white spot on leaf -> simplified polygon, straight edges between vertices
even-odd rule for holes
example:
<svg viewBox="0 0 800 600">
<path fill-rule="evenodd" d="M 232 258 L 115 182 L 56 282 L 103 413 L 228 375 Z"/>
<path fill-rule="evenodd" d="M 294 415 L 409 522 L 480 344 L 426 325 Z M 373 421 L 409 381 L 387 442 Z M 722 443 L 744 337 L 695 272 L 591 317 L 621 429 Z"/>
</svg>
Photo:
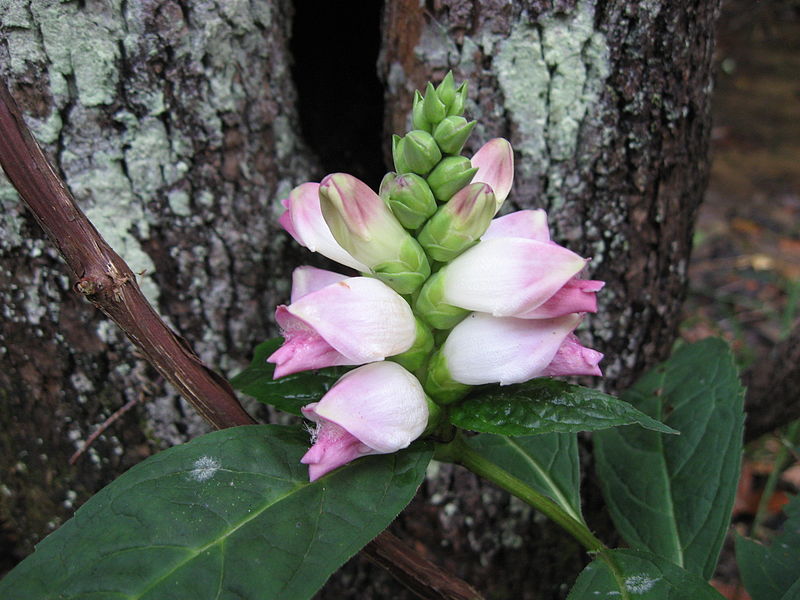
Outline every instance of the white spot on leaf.
<svg viewBox="0 0 800 600">
<path fill-rule="evenodd" d="M 221 466 L 218 460 L 212 457 L 207 456 L 203 456 L 194 461 L 193 468 L 189 473 L 189 477 L 194 480 L 199 482 L 203 482 L 211 479 L 220 468 Z"/>
<path fill-rule="evenodd" d="M 661 578 L 654 579 L 645 574 L 639 574 L 637 575 L 633 575 L 625 579 L 625 586 L 627 591 L 633 594 L 642 594 L 650 591 L 653 587 Z"/>
</svg>

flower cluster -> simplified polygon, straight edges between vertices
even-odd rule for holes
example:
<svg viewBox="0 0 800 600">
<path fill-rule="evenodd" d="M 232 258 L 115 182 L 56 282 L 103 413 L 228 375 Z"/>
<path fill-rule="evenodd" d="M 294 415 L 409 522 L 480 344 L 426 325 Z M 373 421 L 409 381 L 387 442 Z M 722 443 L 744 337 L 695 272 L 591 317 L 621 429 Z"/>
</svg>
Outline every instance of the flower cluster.
<svg viewBox="0 0 800 600">
<path fill-rule="evenodd" d="M 599 375 L 600 353 L 582 346 L 573 332 L 585 313 L 596 311 L 596 293 L 604 283 L 579 278 L 587 260 L 550 240 L 544 210 L 524 210 L 495 218 L 513 185 L 513 151 L 508 141 L 499 138 L 489 141 L 470 159 L 460 154 L 475 124 L 461 116 L 467 94 L 466 83 L 456 86 L 450 73 L 438 87 L 428 84 L 425 94 L 415 93 L 412 115 L 413 131 L 392 140 L 395 171 L 386 175 L 377 193 L 356 178 L 343 173 L 330 174 L 319 183 L 304 183 L 289 193 L 280 223 L 298 243 L 360 273 L 354 277 L 306 266 L 294 271 L 290 304 L 277 307 L 276 316 L 286 341 L 268 360 L 276 364 L 275 377 L 335 365 L 361 365 L 345 374 L 319 401 L 303 408 L 304 415 L 317 424 L 311 450 L 303 457 L 312 481 L 360 455 L 395 452 L 436 426 L 444 405 L 461 400 L 473 385 L 520 383 L 539 376 Z"/>
</svg>

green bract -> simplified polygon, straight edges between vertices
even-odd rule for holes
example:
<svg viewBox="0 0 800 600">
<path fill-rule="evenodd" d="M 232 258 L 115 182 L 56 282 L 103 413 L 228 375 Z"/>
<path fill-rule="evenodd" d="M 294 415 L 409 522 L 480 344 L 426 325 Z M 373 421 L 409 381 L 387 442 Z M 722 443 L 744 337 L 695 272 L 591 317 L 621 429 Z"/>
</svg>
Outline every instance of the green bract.
<svg viewBox="0 0 800 600">
<path fill-rule="evenodd" d="M 428 279 L 422 287 L 414 305 L 414 311 L 435 329 L 450 329 L 456 325 L 468 315 L 469 311 L 443 302 L 444 286 L 444 271 L 439 271 Z"/>
<path fill-rule="evenodd" d="M 446 202 L 457 192 L 469 183 L 479 169 L 473 167 L 469 159 L 462 156 L 448 156 L 438 163 L 427 177 L 427 181 L 436 199 L 440 202 Z"/>
<path fill-rule="evenodd" d="M 482 183 L 475 183 L 461 190 L 446 204 L 440 207 L 436 213 L 425 225 L 417 237 L 418 241 L 432 259 L 441 262 L 449 262 L 478 241 L 486 231 L 495 213 L 495 197 L 490 187 Z"/>
<path fill-rule="evenodd" d="M 459 154 L 470 135 L 477 121 L 468 122 L 464 117 L 458 116 L 449 116 L 440 122 L 433 131 L 433 135 L 442 152 L 446 154 Z"/>
<path fill-rule="evenodd" d="M 440 161 L 442 155 L 436 142 L 429 132 L 421 130 L 413 130 L 406 135 L 403 139 L 402 152 L 404 163 L 411 172 L 424 176 L 429 173 L 434 166 Z"/>
<path fill-rule="evenodd" d="M 409 229 L 416 229 L 426 222 L 437 210 L 437 203 L 427 182 L 420 176 L 409 172 L 400 176 L 390 173 L 384 178 L 380 188 L 380 195 L 385 200 L 395 216 L 402 225 Z"/>
</svg>

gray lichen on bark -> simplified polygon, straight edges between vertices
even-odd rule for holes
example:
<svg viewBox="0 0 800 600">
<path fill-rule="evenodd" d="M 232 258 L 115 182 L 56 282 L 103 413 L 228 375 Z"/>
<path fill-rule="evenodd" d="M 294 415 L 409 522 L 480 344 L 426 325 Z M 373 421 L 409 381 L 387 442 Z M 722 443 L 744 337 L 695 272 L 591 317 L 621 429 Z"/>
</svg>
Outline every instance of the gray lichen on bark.
<svg viewBox="0 0 800 600">
<path fill-rule="evenodd" d="M 287 269 L 296 260 L 275 223 L 279 195 L 310 176 L 311 161 L 299 138 L 288 61 L 290 3 L 263 0 L 235 2 L 152 0 L 142 2 L 110 1 L 0 0 L 0 69 L 33 130 L 82 207 L 106 239 L 140 276 L 140 284 L 152 302 L 207 363 L 230 376 L 248 360 L 254 345 L 272 333 L 272 312 L 287 290 Z M 77 504 L 116 471 L 137 461 L 152 448 L 183 441 L 207 427 L 134 353 L 120 332 L 75 295 L 54 252 L 5 181 L 0 184 L 0 259 L 4 324 L 0 327 L 2 386 L 7 402 L 1 418 L 5 431 L 13 431 L 4 479 L 14 493 L 0 500 L 0 516 L 29 536 L 20 552 L 70 512 L 58 498 L 75 495 Z M 65 461 L 97 424 L 130 399 L 144 395 L 146 408 L 129 415 L 96 444 L 90 457 L 72 470 Z M 50 456 L 18 470 L 40 448 Z M 34 496 L 51 498 L 37 511 L 28 510 Z M 43 471 L 54 481 L 45 493 Z"/>
</svg>

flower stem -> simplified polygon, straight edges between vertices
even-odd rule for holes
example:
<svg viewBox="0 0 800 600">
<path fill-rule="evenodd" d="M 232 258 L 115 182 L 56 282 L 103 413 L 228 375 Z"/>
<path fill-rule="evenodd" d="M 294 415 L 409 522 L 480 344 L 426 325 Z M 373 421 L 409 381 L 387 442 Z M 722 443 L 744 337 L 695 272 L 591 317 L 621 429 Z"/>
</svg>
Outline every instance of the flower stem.
<svg viewBox="0 0 800 600">
<path fill-rule="evenodd" d="M 459 464 L 479 475 L 522 500 L 561 526 L 590 552 L 604 553 L 607 548 L 599 539 L 595 537 L 585 524 L 571 516 L 556 503 L 493 463 L 471 448 L 459 433 L 451 443 L 437 445 L 435 456 L 437 460 Z"/>
<path fill-rule="evenodd" d="M 785 435 L 781 440 L 781 445 L 774 459 L 773 468 L 768 478 L 761 496 L 751 530 L 751 534 L 757 534 L 768 512 L 769 502 L 773 495 L 779 478 L 783 471 L 786 460 L 789 454 L 789 449 L 794 447 L 797 441 L 800 430 L 800 419 L 791 423 L 788 428 Z"/>
</svg>

